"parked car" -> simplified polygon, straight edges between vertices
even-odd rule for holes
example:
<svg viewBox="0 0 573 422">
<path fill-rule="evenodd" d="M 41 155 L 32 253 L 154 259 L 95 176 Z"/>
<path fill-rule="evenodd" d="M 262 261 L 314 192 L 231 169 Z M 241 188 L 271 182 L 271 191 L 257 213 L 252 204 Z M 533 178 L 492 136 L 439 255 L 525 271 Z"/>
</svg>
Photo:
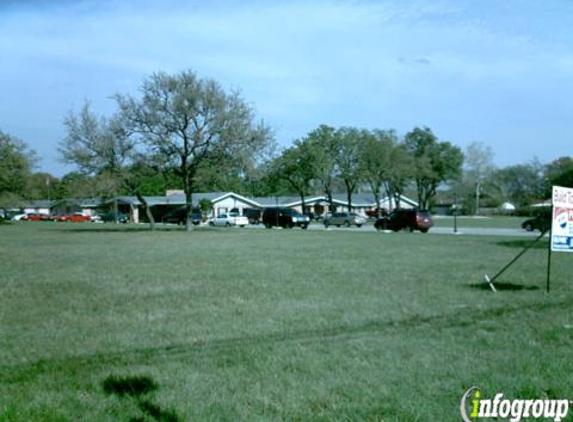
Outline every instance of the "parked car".
<svg viewBox="0 0 573 422">
<path fill-rule="evenodd" d="M 550 229 L 552 223 L 552 219 L 550 214 L 541 214 L 524 221 L 521 225 L 522 228 L 529 232 L 533 231 L 538 230 L 542 232 L 546 231 Z"/>
<path fill-rule="evenodd" d="M 258 209 L 251 208 L 248 208 L 244 209 L 244 214 L 248 219 L 250 224 L 259 224 L 262 216 L 262 211 Z"/>
<path fill-rule="evenodd" d="M 182 206 L 170 211 L 163 216 L 162 221 L 164 223 L 176 224 L 180 225 L 184 225 L 187 217 L 186 212 L 186 207 Z M 202 216 L 201 212 L 197 211 L 193 211 L 190 217 L 192 225 L 199 225 L 202 221 Z"/>
<path fill-rule="evenodd" d="M 53 219 L 50 215 L 46 214 L 36 213 L 29 213 L 20 218 L 23 221 L 53 221 Z"/>
<path fill-rule="evenodd" d="M 243 227 L 249 224 L 248 218 L 244 216 L 239 215 L 238 213 L 232 212 L 234 213 L 222 214 L 210 220 L 209 225 L 214 226 L 238 226 Z"/>
<path fill-rule="evenodd" d="M 109 212 L 98 214 L 101 220 L 102 221 L 108 223 L 106 222 L 110 222 L 112 223 L 116 222 L 116 215 L 113 211 L 109 211 Z M 120 223 L 128 223 L 129 219 L 127 215 L 123 213 L 119 212 L 117 214 L 117 221 Z"/>
<path fill-rule="evenodd" d="M 418 230 L 423 233 L 427 233 L 434 223 L 428 210 L 404 209 L 396 209 L 388 215 L 377 219 L 374 225 L 377 230 L 390 230 L 394 231 L 407 230 L 411 232 L 415 230 Z"/>
<path fill-rule="evenodd" d="M 14 221 L 25 221 L 27 214 L 23 213 L 19 214 L 16 214 L 11 217 L 11 220 Z"/>
<path fill-rule="evenodd" d="M 342 226 L 349 227 L 352 225 L 354 225 L 359 228 L 368 221 L 365 217 L 364 217 L 352 212 L 336 212 L 330 213 L 324 218 L 324 224 L 327 229 L 330 225 L 334 225 L 338 227 Z"/>
<path fill-rule="evenodd" d="M 296 210 L 289 208 L 266 208 L 263 213 L 263 223 L 267 229 L 276 226 L 287 228 L 292 228 L 296 226 L 300 227 L 303 229 L 307 229 L 311 219 L 307 216 L 302 214 Z"/>
<path fill-rule="evenodd" d="M 85 215 L 80 212 L 75 212 L 77 213 L 61 215 L 56 218 L 56 221 L 63 222 L 91 222 L 91 217 L 87 215 Z"/>
<path fill-rule="evenodd" d="M 387 216 L 388 214 L 388 210 L 385 208 L 377 208 L 379 207 L 375 208 L 374 209 L 365 211 L 365 213 L 368 217 L 373 218 L 377 218 L 378 216 L 378 212 L 380 212 L 380 217 Z"/>
</svg>

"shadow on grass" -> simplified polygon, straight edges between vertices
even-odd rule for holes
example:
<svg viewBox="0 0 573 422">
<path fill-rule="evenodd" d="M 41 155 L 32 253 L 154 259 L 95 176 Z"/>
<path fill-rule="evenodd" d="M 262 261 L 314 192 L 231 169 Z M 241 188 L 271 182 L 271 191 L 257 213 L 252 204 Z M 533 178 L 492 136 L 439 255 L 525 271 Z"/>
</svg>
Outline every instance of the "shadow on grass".
<svg viewBox="0 0 573 422">
<path fill-rule="evenodd" d="M 534 285 L 525 285 L 510 283 L 501 283 L 497 282 L 493 283 L 495 287 L 498 291 L 521 291 L 525 290 L 528 291 L 539 290 L 539 287 Z M 471 284 L 467 287 L 482 290 L 492 291 L 488 283 L 482 282 L 484 283 L 477 283 Z"/>
<path fill-rule="evenodd" d="M 523 240 L 507 240 L 494 243 L 499 246 L 511 248 L 524 249 L 528 247 L 532 249 L 548 249 L 548 241 L 544 239 L 541 240 L 532 246 L 531 245 L 533 241 L 530 239 Z"/>
<path fill-rule="evenodd" d="M 175 411 L 168 409 L 163 409 L 158 405 L 145 398 L 146 395 L 158 389 L 158 385 L 151 377 L 145 376 L 135 376 L 121 377 L 110 375 L 102 383 L 104 392 L 109 395 L 114 395 L 123 398 L 132 398 L 136 403 L 143 416 L 135 416 L 130 418 L 128 422 L 144 422 L 151 419 L 160 422 L 182 422 L 183 420 Z"/>
<path fill-rule="evenodd" d="M 121 397 L 126 396 L 131 396 L 135 397 L 157 390 L 158 386 L 152 378 L 146 376 L 128 377 L 119 377 L 111 375 L 105 379 L 102 384 L 104 392 L 109 395 L 116 395 Z"/>
</svg>

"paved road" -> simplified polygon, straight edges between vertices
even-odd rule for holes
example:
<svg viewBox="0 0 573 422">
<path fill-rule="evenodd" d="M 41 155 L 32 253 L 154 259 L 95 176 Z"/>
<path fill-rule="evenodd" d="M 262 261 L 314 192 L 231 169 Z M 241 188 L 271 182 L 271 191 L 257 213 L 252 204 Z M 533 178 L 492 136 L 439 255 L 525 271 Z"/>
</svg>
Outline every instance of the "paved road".
<svg viewBox="0 0 573 422">
<path fill-rule="evenodd" d="M 534 238 L 539 236 L 540 232 L 528 232 L 522 229 L 492 228 L 459 228 L 457 235 L 478 235 L 501 236 L 527 237 Z M 327 230 L 322 224 L 311 224 L 308 230 L 314 230 L 341 231 L 353 233 L 368 232 L 376 232 L 375 228 L 371 225 L 367 225 L 360 228 L 353 227 L 347 228 L 341 227 L 339 228 L 330 226 Z M 449 227 L 432 227 L 428 234 L 454 235 L 453 228 Z M 251 228 L 265 228 L 262 224 L 258 225 L 252 225 Z"/>
</svg>

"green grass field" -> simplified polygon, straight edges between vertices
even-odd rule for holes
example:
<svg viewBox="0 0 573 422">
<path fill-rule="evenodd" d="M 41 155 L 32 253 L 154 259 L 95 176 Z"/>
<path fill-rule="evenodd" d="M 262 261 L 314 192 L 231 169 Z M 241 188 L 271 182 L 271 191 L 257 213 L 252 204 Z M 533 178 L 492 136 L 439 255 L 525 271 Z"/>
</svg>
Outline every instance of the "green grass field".
<svg viewBox="0 0 573 422">
<path fill-rule="evenodd" d="M 530 239 L 501 237 L 335 231 L 200 229 L 190 234 L 177 230 L 162 230 L 152 233 L 134 227 L 76 224 L 25 223 L 0 226 L 0 422 L 61 421 L 458 421 L 461 395 L 474 384 L 491 396 L 500 391 L 510 398 L 573 398 L 573 349 L 573 255 L 553 254 L 552 293 L 545 294 L 546 243 L 534 248 L 500 279 L 502 290 L 495 294 L 483 286 L 484 273 L 493 274 L 517 254 Z"/>
</svg>

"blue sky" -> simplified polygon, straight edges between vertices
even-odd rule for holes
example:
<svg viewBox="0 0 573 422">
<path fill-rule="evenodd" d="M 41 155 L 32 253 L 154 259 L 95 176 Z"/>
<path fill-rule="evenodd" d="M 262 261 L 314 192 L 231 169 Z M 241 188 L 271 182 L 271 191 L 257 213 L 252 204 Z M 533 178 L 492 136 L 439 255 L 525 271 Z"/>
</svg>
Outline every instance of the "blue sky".
<svg viewBox="0 0 573 422">
<path fill-rule="evenodd" d="M 493 147 L 497 166 L 525 163 L 537 157 L 544 163 L 573 152 L 573 0 L 499 0 L 263 1 L 112 1 L 22 1 L 0 0 L 0 129 L 22 139 L 38 151 L 41 158 L 38 169 L 61 175 L 72 169 L 58 161 L 57 144 L 65 136 L 62 120 L 70 110 L 77 110 L 87 98 L 97 113 L 108 115 L 115 110 L 115 102 L 108 97 L 117 92 L 136 94 L 143 78 L 158 70 L 174 73 L 188 69 L 219 81 L 226 90 L 239 89 L 244 97 L 275 130 L 278 143 L 285 147 L 321 124 L 397 130 L 402 135 L 416 126 L 429 126 L 439 138 L 464 148 L 474 140 Z"/>
</svg>

